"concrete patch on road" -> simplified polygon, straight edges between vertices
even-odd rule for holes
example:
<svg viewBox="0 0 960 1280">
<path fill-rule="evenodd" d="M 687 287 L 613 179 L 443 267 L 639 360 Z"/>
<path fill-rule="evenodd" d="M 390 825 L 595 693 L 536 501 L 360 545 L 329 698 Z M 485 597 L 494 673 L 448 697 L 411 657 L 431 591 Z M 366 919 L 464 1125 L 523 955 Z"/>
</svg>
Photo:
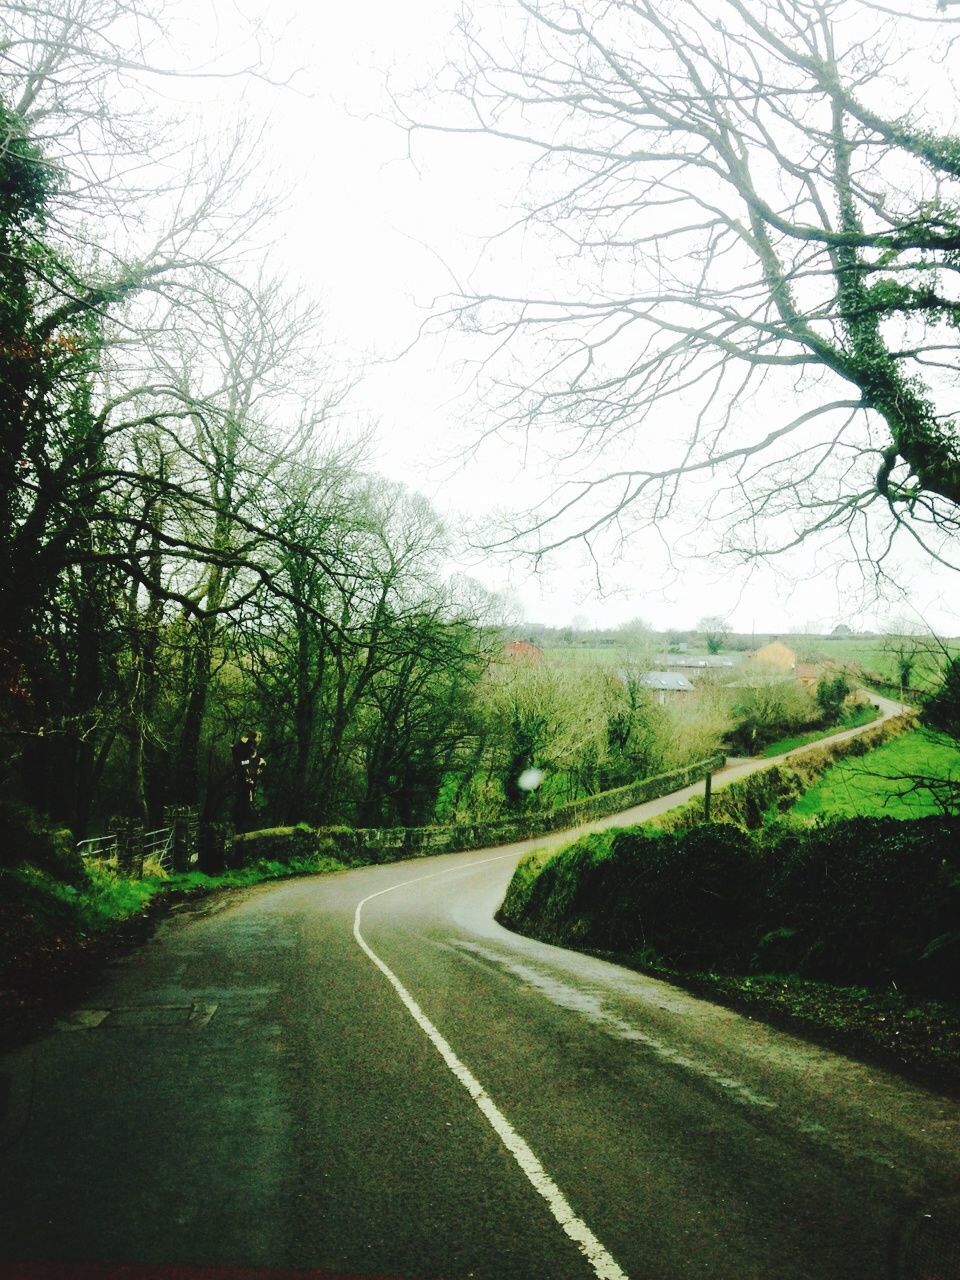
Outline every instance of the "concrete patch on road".
<svg viewBox="0 0 960 1280">
<path fill-rule="evenodd" d="M 56 1022 L 56 1029 L 60 1031 L 82 1031 L 96 1028 L 108 1017 L 110 1009 L 77 1009 Z"/>
<path fill-rule="evenodd" d="M 58 1021 L 57 1030 L 70 1032 L 85 1031 L 101 1028 L 110 1029 L 145 1029 L 184 1028 L 196 1030 L 207 1026 L 217 1009 L 217 1004 L 195 1002 L 190 1004 L 158 1004 L 121 1006 L 110 1009 L 77 1009 Z"/>
</svg>

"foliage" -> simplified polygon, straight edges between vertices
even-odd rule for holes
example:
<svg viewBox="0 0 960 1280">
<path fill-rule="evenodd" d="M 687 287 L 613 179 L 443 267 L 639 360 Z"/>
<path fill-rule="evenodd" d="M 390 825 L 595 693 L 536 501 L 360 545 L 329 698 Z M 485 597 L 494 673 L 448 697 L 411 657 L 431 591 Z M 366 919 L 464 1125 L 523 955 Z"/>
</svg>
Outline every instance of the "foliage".
<svg viewBox="0 0 960 1280">
<path fill-rule="evenodd" d="M 846 675 L 841 672 L 832 676 L 826 675 L 821 676 L 816 686 L 816 701 L 822 715 L 824 725 L 836 725 L 841 719 L 845 703 L 852 690 Z"/>
<path fill-rule="evenodd" d="M 767 746 L 760 754 L 764 757 L 771 757 L 788 752 L 800 747 L 869 723 L 878 718 L 881 713 L 878 707 L 871 705 L 863 705 L 846 714 L 840 724 L 831 730 L 816 729 L 775 741 Z"/>
<path fill-rule="evenodd" d="M 425 501 L 363 474 L 361 446 L 339 418 L 352 378 L 324 347 L 318 307 L 250 260 L 251 234 L 271 204 L 258 199 L 246 215 L 240 190 L 253 184 L 242 143 L 217 145 L 223 159 L 212 167 L 165 150 L 163 118 L 133 105 L 156 80 L 147 49 L 162 30 L 150 0 L 87 0 L 68 12 L 27 6 L 0 14 L 0 431 L 0 721 L 4 790 L 82 836 L 123 812 L 160 826 L 168 803 L 198 805 L 207 819 L 227 817 L 239 796 L 231 750 L 241 731 L 260 729 L 268 765 L 259 797 L 271 820 L 428 821 L 443 783 L 474 735 L 473 690 L 488 657 L 490 604 L 476 588 L 442 582 L 449 535 Z M 169 183 L 158 200 L 123 175 Z"/>
<path fill-rule="evenodd" d="M 176 896 L 192 896 L 225 888 L 239 888 L 274 879 L 298 875 L 327 874 L 344 869 L 344 864 L 328 855 L 296 856 L 282 862 L 263 858 L 241 868 L 235 868 L 215 877 L 196 872 L 152 875 L 133 880 L 99 867 L 90 867 L 79 885 L 66 884 L 57 874 L 31 866 L 0 871 L 0 998 L 12 989 L 52 979 L 75 963 L 77 956 L 122 924 L 143 915 L 152 902 Z"/>
<path fill-rule="evenodd" d="M 742 779 L 714 787 L 711 808 L 711 816 L 719 820 L 728 820 L 750 829 L 761 827 L 778 813 L 789 809 L 836 762 L 845 758 L 865 756 L 883 744 L 916 727 L 916 718 L 911 715 L 900 715 L 886 720 L 851 739 L 830 741 L 798 751 L 786 763 L 761 769 Z M 703 800 L 697 798 L 652 820 L 648 825 L 659 830 L 677 832 L 696 825 L 703 820 Z"/>
<path fill-rule="evenodd" d="M 593 664 L 574 671 L 549 660 L 519 661 L 508 659 L 492 668 L 483 689 L 493 750 L 491 774 L 499 783 L 509 810 L 518 811 L 551 803 L 563 803 L 601 790 L 600 770 L 609 749 L 608 723 L 613 715 L 618 686 L 614 677 Z M 543 774 L 543 785 L 525 791 L 519 781 L 525 771 L 533 769 Z M 624 751 L 630 750 L 629 728 L 615 745 Z"/>
<path fill-rule="evenodd" d="M 260 797 L 273 819 L 430 820 L 444 778 L 473 732 L 473 689 L 485 664 L 489 638 L 481 593 L 442 584 L 447 532 L 425 501 L 362 474 L 359 448 L 333 435 L 333 421 L 350 383 L 318 350 L 318 310 L 262 273 L 253 282 L 208 242 L 199 259 L 187 252 L 201 224 L 170 228 L 150 264 L 120 261 L 109 280 L 71 254 L 47 216 L 52 195 L 69 205 L 72 188 L 60 192 L 57 169 L 30 136 L 31 124 L 4 108 L 6 143 L 0 162 L 0 388 L 3 448 L 0 452 L 0 727 L 5 737 L 3 785 L 30 807 L 83 834 L 123 812 L 160 826 L 166 803 L 199 805 L 207 819 L 227 817 L 237 798 L 231 747 L 244 729 L 261 728 L 270 763 Z M 79 58 L 93 33 L 82 17 L 68 35 Z M 103 4 L 124 29 L 139 7 Z M 52 17 L 44 67 L 60 58 Z M 0 47 L 0 70 L 17 78 Z M 111 73 L 93 57 L 91 76 Z"/>
<path fill-rule="evenodd" d="M 960 658 L 954 657 L 948 660 L 943 669 L 940 685 L 924 703 L 923 719 L 934 728 L 948 735 L 956 741 L 960 743 Z"/>
<path fill-rule="evenodd" d="M 708 653 L 712 655 L 719 654 L 728 640 L 731 628 L 724 618 L 717 617 L 705 617 L 698 623 L 698 630 L 703 634 Z"/>
<path fill-rule="evenodd" d="M 69 831 L 52 827 L 27 807 L 9 798 L 2 798 L 0 802 L 0 868 L 26 866 L 55 876 L 67 884 L 77 886 L 86 880 L 84 865 Z"/>
<path fill-rule="evenodd" d="M 501 815 L 488 820 L 465 818 L 454 824 L 422 827 L 368 828 L 329 826 L 312 830 L 304 824 L 263 830 L 238 836 L 234 846 L 234 860 L 242 865 L 251 859 L 271 858 L 281 863 L 326 852 L 340 859 L 361 864 L 388 862 L 406 858 L 494 846 L 578 826 L 636 806 L 702 780 L 706 773 L 722 766 L 722 755 L 688 765 L 683 768 L 551 808 L 531 808 L 526 813 Z"/>
<path fill-rule="evenodd" d="M 725 753 L 731 725 L 731 717 L 728 693 L 721 685 L 702 679 L 692 694 L 686 694 L 666 703 L 660 711 L 657 746 L 662 768 L 678 768 L 691 760 L 702 759 Z"/>
<path fill-rule="evenodd" d="M 542 862 L 522 862 L 499 917 L 505 923 L 554 943 L 644 953 L 674 968 L 745 973 L 787 972 L 848 983 L 881 984 L 895 981 L 899 987 L 955 997 L 960 958 L 960 826 L 955 819 L 927 819 L 907 824 L 892 820 L 855 819 L 804 830 L 777 828 L 754 835 L 732 825 L 705 824 L 678 834 L 654 834 L 641 827 L 596 834 L 579 841 Z"/>
<path fill-rule="evenodd" d="M 818 721 L 818 715 L 813 700 L 805 689 L 795 681 L 774 673 L 757 673 L 747 687 L 738 690 L 732 708 L 737 721 L 729 736 L 730 746 L 735 753 L 754 754 L 773 741 L 804 729 Z"/>
</svg>

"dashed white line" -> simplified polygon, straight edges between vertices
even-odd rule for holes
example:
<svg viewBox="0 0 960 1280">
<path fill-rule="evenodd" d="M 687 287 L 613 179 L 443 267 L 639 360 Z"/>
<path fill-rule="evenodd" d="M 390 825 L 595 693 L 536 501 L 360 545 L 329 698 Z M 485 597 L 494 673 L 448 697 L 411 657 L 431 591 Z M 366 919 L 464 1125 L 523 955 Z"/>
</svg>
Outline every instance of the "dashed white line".
<svg viewBox="0 0 960 1280">
<path fill-rule="evenodd" d="M 629 1280 L 626 1274 L 584 1221 L 576 1214 L 563 1194 L 526 1142 L 518 1133 L 393 972 L 365 941 L 360 930 L 361 909 L 373 899 L 415 883 L 516 855 L 508 854 L 464 864 L 403 882 L 367 896 L 357 905 L 354 921 L 354 936 L 359 946 L 391 984 L 414 1020 L 437 1050 L 451 1072 L 465 1089 L 539 1195 L 543 1198 L 554 1218 L 566 1234 L 577 1246 L 592 1268 L 599 1280 Z"/>
</svg>

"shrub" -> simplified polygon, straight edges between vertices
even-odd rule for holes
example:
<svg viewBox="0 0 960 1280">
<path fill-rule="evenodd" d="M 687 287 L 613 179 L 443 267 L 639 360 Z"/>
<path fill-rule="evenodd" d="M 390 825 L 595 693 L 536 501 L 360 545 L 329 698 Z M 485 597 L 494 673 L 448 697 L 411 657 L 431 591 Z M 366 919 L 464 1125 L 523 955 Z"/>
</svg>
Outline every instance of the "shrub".
<svg viewBox="0 0 960 1280">
<path fill-rule="evenodd" d="M 837 820 L 811 829 L 783 829 L 768 834 L 766 851 L 765 918 L 777 936 L 758 940 L 760 967 L 771 964 L 810 976 L 859 983 L 896 983 L 943 994 L 955 988 L 959 970 L 960 862 L 957 851 L 960 822 L 938 818 L 907 822 L 884 818 Z"/>
<path fill-rule="evenodd" d="M 836 725 L 840 720 L 843 712 L 844 704 L 851 692 L 851 687 L 846 677 L 842 672 L 832 677 L 825 675 L 819 679 L 816 690 L 816 700 L 822 714 L 824 723 L 828 725 Z"/>
<path fill-rule="evenodd" d="M 739 718 L 729 737 L 732 749 L 739 753 L 754 754 L 770 743 L 789 734 L 810 726 L 817 721 L 815 703 L 806 690 L 793 681 L 767 676 L 748 689 L 742 690 L 734 710 Z"/>
<path fill-rule="evenodd" d="M 706 824 L 678 834 L 654 833 L 643 827 L 593 834 L 544 859 L 542 855 L 521 862 L 498 917 L 506 924 L 549 941 L 598 949 L 641 953 L 677 970 L 713 969 L 744 973 L 784 972 L 859 985 L 890 984 L 939 996 L 956 996 L 960 959 L 960 819 L 935 818 L 906 823 L 891 819 L 854 819 L 805 829 L 776 827 L 754 835 L 731 824 Z"/>
<path fill-rule="evenodd" d="M 29 808 L 14 801 L 5 800 L 0 803 L 0 867 L 31 866 L 48 872 L 68 884 L 79 885 L 86 880 L 86 869 L 69 830 L 55 828 Z"/>
<path fill-rule="evenodd" d="M 960 658 L 953 658 L 945 666 L 939 688 L 927 699 L 924 709 L 924 719 L 929 725 L 960 742 Z"/>
</svg>

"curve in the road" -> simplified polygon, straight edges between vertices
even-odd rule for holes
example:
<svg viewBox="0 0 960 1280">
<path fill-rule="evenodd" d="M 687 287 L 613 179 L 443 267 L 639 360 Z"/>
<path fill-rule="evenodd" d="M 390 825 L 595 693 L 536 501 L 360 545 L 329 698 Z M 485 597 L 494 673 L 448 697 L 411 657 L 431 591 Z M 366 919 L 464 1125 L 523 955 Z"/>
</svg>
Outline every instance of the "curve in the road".
<svg viewBox="0 0 960 1280">
<path fill-rule="evenodd" d="M 389 981 L 413 1019 L 427 1037 L 455 1078 L 464 1088 L 538 1194 L 542 1197 L 555 1220 L 581 1251 L 599 1280 L 628 1280 L 626 1274 L 583 1219 L 574 1212 L 567 1199 L 529 1146 L 423 1011 L 391 969 L 363 938 L 360 927 L 362 911 L 367 902 L 408 886 L 458 871 L 516 856 L 508 853 L 411 879 L 369 895 L 358 903 L 354 919 L 354 936 L 361 949 Z"/>
</svg>

